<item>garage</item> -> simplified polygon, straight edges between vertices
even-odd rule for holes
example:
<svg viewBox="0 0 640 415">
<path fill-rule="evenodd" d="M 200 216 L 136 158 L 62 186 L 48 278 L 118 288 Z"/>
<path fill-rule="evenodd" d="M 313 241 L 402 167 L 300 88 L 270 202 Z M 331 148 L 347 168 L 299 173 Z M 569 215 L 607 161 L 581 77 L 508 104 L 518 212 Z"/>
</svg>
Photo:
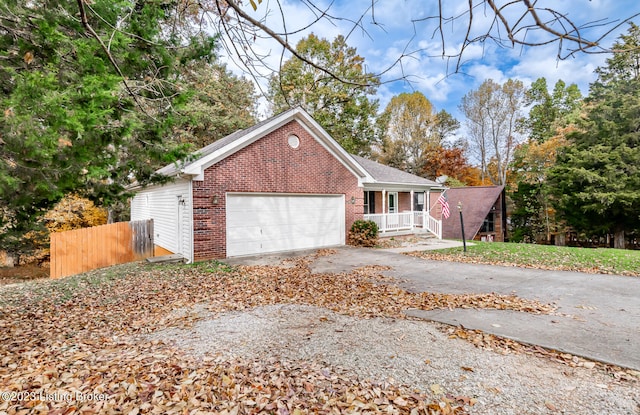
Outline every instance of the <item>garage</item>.
<svg viewBox="0 0 640 415">
<path fill-rule="evenodd" d="M 243 193 L 239 194 L 226 194 L 226 244 L 228 257 L 234 256 L 249 255 L 341 245 L 345 243 L 345 203 L 344 195 L 295 195 Z"/>
</svg>

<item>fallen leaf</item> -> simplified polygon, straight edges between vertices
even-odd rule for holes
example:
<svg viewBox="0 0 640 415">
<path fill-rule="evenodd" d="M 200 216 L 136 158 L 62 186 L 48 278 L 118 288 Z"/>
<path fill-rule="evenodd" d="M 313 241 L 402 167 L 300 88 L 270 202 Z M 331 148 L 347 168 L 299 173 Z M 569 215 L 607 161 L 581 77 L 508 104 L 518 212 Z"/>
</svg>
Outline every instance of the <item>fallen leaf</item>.
<svg viewBox="0 0 640 415">
<path fill-rule="evenodd" d="M 554 411 L 558 411 L 558 408 L 552 403 L 548 401 L 545 401 L 545 406 L 550 410 L 556 412 Z"/>
<path fill-rule="evenodd" d="M 430 387 L 431 391 L 436 395 L 440 395 L 444 394 L 444 391 L 442 387 L 438 384 L 432 384 Z"/>
</svg>

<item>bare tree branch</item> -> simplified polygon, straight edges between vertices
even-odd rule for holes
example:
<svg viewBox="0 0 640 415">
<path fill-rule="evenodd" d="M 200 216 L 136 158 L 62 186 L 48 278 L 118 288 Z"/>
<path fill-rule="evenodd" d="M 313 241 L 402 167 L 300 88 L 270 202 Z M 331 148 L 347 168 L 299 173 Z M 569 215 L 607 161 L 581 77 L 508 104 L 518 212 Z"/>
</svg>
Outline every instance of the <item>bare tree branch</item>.
<svg viewBox="0 0 640 415">
<path fill-rule="evenodd" d="M 334 72 L 329 68 L 324 68 L 300 54 L 296 50 L 285 38 L 261 22 L 253 18 L 243 11 L 235 1 L 231 0 L 227 0 L 226 3 L 230 8 L 234 10 L 237 16 L 250 23 L 250 24 L 268 34 L 272 39 L 276 41 L 285 49 L 298 59 L 317 69 L 322 71 L 337 80 L 346 84 L 350 84 L 364 87 L 373 86 L 369 83 L 359 83 L 343 78 Z"/>
</svg>

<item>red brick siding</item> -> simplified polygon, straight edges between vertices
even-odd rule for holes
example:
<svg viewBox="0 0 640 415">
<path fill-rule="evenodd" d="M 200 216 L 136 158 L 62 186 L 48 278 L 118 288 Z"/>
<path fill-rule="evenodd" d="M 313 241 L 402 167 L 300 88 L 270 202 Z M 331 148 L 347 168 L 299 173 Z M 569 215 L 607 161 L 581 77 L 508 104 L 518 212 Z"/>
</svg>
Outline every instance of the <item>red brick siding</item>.
<svg viewBox="0 0 640 415">
<path fill-rule="evenodd" d="M 441 193 L 439 192 L 431 192 L 429 196 L 430 200 L 429 201 L 429 206 L 427 209 L 430 213 L 430 215 L 436 218 L 441 218 L 441 210 L 442 212 L 441 206 L 437 201 Z M 456 207 L 449 204 L 450 212 Z"/>
<path fill-rule="evenodd" d="M 412 205 L 411 196 L 410 192 L 398 192 L 398 212 L 410 211 Z M 375 191 L 375 214 L 382 214 L 382 204 L 383 206 L 382 192 L 380 191 Z M 384 202 L 384 212 L 388 214 L 388 196 L 389 192 L 386 192 Z"/>
<path fill-rule="evenodd" d="M 294 121 L 287 124 L 205 170 L 203 181 L 193 181 L 194 216 L 194 261 L 215 258 L 224 258 L 226 254 L 226 205 L 225 196 L 227 192 L 252 192 L 314 194 L 345 194 L 345 234 L 348 239 L 348 230 L 356 219 L 362 218 L 363 206 L 363 189 L 358 187 L 357 178 L 308 133 L 301 125 Z M 292 133 L 300 138 L 300 145 L 296 150 L 288 146 L 287 139 Z M 217 196 L 218 204 L 212 205 L 213 196 Z M 355 204 L 350 203 L 352 196 L 357 200 Z"/>
<path fill-rule="evenodd" d="M 500 195 L 496 201 L 493 206 L 494 212 L 494 232 L 478 232 L 473 240 L 481 240 L 483 236 L 492 235 L 494 242 L 504 242 L 504 232 L 502 224 L 503 220 L 501 211 L 502 201 L 502 196 Z"/>
<path fill-rule="evenodd" d="M 375 213 L 377 214 L 381 214 L 383 210 L 382 209 L 382 203 L 383 205 L 382 196 L 382 192 L 380 191 L 376 191 L 378 192 L 375 192 L 374 200 L 375 206 Z"/>
<path fill-rule="evenodd" d="M 411 193 L 405 192 L 399 192 L 398 195 L 398 205 L 399 209 L 398 212 L 402 212 L 411 211 L 412 206 L 411 199 Z"/>
</svg>

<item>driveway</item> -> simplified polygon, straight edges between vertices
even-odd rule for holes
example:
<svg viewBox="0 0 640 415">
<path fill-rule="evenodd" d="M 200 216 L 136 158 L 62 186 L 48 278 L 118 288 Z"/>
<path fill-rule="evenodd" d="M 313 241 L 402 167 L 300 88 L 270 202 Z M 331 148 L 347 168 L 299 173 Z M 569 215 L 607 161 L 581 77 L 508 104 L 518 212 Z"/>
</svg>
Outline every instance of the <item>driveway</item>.
<svg viewBox="0 0 640 415">
<path fill-rule="evenodd" d="M 386 251 L 347 247 L 338 249 L 338 254 L 319 258 L 312 266 L 313 272 L 344 272 L 359 266 L 376 264 L 392 266 L 391 270 L 383 273 L 405 281 L 400 284 L 406 289 L 416 292 L 426 291 L 444 293 L 487 293 L 514 294 L 520 297 L 555 304 L 558 308 L 557 315 L 537 315 L 513 311 L 464 309 L 423 311 L 415 309 L 408 313 L 413 316 L 472 329 L 478 329 L 525 343 L 534 344 L 603 362 L 640 370 L 640 278 L 561 271 L 552 271 L 474 264 L 426 260 Z"/>
<path fill-rule="evenodd" d="M 429 320 L 481 330 L 521 342 L 532 344 L 640 371 L 640 278 L 561 271 L 551 271 L 427 260 L 408 256 L 386 250 L 347 247 L 339 247 L 336 254 L 318 258 L 311 266 L 313 273 L 329 273 L 346 272 L 365 265 L 386 265 L 393 268 L 383 273 L 402 280 L 401 284 L 405 289 L 416 292 L 426 291 L 444 293 L 485 293 L 514 294 L 520 297 L 555 304 L 558 308 L 554 315 L 537 315 L 513 311 L 464 309 L 423 311 L 411 310 L 408 315 Z M 229 259 L 229 263 L 273 263 L 283 259 L 282 255 Z"/>
</svg>

